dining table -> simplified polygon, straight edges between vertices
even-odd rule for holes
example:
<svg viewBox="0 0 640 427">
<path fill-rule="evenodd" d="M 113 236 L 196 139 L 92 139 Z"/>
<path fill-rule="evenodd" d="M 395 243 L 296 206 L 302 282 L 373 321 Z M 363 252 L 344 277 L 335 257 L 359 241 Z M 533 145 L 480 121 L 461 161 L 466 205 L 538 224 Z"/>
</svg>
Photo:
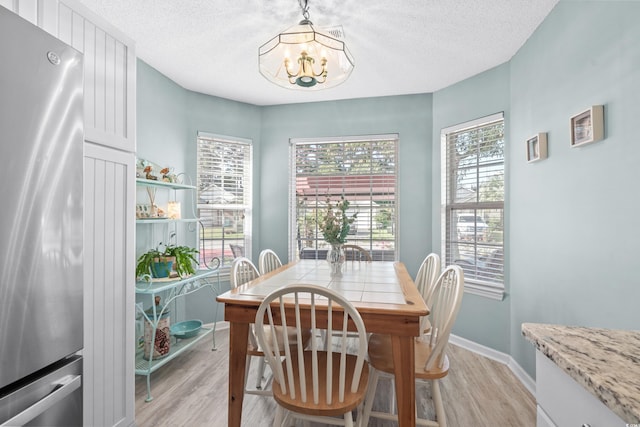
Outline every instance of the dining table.
<svg viewBox="0 0 640 427">
<path fill-rule="evenodd" d="M 391 337 L 394 364 L 395 386 L 399 427 L 416 426 L 416 410 L 414 364 L 414 338 L 420 335 L 420 318 L 429 314 L 429 310 L 405 266 L 402 262 L 375 261 L 371 262 L 345 262 L 341 274 L 332 274 L 327 260 L 297 260 L 284 265 L 247 283 L 218 296 L 217 301 L 224 304 L 224 318 L 230 325 L 228 399 L 228 427 L 240 427 L 244 394 L 245 374 L 248 337 L 250 325 L 254 323 L 257 310 L 265 296 L 278 288 L 295 284 L 310 284 L 323 286 L 338 292 L 348 299 L 358 311 L 364 322 L 367 333 L 387 334 Z M 318 324 L 326 323 L 326 311 L 324 319 L 319 315 Z"/>
</svg>

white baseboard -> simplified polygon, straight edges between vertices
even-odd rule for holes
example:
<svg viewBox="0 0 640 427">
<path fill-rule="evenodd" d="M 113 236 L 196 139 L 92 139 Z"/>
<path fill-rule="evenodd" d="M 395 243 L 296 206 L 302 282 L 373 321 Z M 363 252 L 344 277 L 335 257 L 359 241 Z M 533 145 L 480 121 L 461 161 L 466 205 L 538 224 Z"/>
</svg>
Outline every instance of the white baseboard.
<svg viewBox="0 0 640 427">
<path fill-rule="evenodd" d="M 470 351 L 506 365 L 527 389 L 534 397 L 535 395 L 536 387 L 535 382 L 528 374 L 510 355 L 476 343 L 467 339 L 451 334 L 450 337 L 449 342 Z"/>
</svg>

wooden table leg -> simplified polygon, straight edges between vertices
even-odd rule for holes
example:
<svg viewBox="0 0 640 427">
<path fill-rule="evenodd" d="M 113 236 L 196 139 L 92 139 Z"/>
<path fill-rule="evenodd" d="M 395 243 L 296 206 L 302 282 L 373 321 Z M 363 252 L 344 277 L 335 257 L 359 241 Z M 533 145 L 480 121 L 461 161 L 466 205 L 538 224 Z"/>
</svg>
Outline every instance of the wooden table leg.
<svg viewBox="0 0 640 427">
<path fill-rule="evenodd" d="M 414 363 L 415 365 L 414 342 L 414 338 L 409 336 L 397 336 L 391 335 L 392 344 L 394 367 L 397 406 L 399 425 L 401 427 L 416 427 L 415 413 L 416 409 Z"/>
<path fill-rule="evenodd" d="M 249 324 L 230 322 L 229 375 L 229 383 L 228 394 L 229 398 L 228 405 L 228 427 L 241 427 L 242 408 L 244 393 L 245 373 Z"/>
</svg>

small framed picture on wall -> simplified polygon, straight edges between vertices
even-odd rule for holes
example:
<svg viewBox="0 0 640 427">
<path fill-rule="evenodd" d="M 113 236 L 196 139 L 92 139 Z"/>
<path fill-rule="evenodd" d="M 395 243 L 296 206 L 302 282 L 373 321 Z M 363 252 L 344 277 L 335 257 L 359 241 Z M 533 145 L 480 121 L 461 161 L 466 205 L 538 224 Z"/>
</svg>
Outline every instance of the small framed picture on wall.
<svg viewBox="0 0 640 427">
<path fill-rule="evenodd" d="M 547 158 L 547 133 L 539 133 L 526 140 L 526 149 L 527 161 L 530 163 Z"/>
<path fill-rule="evenodd" d="M 580 146 L 602 140 L 604 136 L 604 130 L 603 105 L 594 105 L 588 109 L 577 114 L 571 118 L 571 134 L 570 142 L 572 147 Z"/>
</svg>

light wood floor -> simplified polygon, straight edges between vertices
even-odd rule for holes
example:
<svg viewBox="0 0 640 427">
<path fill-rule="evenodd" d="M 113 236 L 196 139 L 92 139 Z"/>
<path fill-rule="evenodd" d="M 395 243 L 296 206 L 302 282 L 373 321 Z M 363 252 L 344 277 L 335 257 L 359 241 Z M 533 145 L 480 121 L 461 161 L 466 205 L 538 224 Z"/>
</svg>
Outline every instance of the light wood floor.
<svg viewBox="0 0 640 427">
<path fill-rule="evenodd" d="M 195 427 L 204 426 L 221 427 L 227 425 L 228 350 L 229 340 L 228 329 L 216 331 L 217 351 L 212 351 L 212 341 L 207 338 L 151 375 L 151 389 L 153 401 L 146 403 L 146 377 L 136 376 L 136 424 L 140 427 L 171 427 L 184 426 Z M 450 344 L 449 353 L 451 368 L 449 375 L 440 382 L 449 427 L 532 427 L 536 424 L 535 399 L 505 365 Z M 246 395 L 243 407 L 243 426 L 271 426 L 276 403 L 269 397 Z M 418 412 L 420 416 L 433 411 L 429 397 L 430 388 L 420 386 L 417 391 L 418 397 Z M 384 410 L 388 407 L 390 382 L 380 382 L 373 407 Z M 369 425 L 376 427 L 398 426 L 396 422 L 371 419 Z M 250 381 L 255 378 L 251 372 Z"/>
</svg>

